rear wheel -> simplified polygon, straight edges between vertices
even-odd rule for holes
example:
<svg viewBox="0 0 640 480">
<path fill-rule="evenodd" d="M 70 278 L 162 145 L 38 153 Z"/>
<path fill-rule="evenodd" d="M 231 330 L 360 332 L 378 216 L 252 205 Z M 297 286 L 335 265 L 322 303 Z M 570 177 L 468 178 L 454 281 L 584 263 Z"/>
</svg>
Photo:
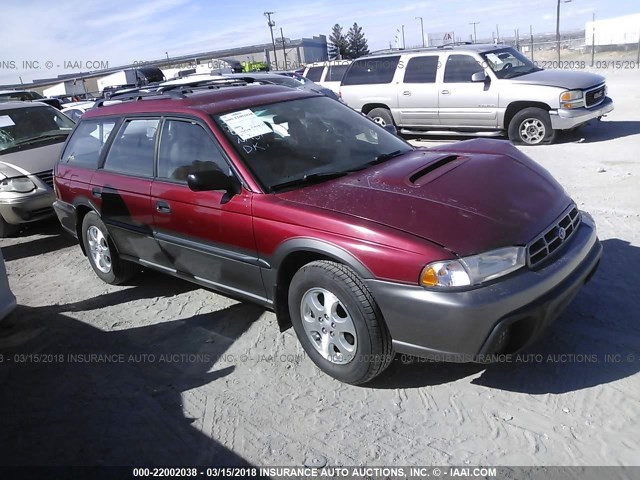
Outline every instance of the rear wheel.
<svg viewBox="0 0 640 480">
<path fill-rule="evenodd" d="M 552 127 L 549 113 L 541 108 L 531 107 L 522 110 L 515 114 L 510 123 L 508 129 L 508 135 L 510 140 L 514 143 L 519 144 L 532 145 L 547 144 L 552 142 L 555 138 L 555 132 Z"/>
<path fill-rule="evenodd" d="M 132 277 L 139 270 L 138 266 L 132 263 L 121 260 L 104 224 L 97 214 L 90 212 L 85 215 L 82 225 L 82 238 L 89 261 L 94 271 L 104 282 L 115 285 L 123 283 Z"/>
<path fill-rule="evenodd" d="M 370 292 L 356 273 L 344 265 L 329 261 L 316 261 L 303 266 L 294 276 L 290 285 L 288 303 L 293 326 L 304 349 L 314 363 L 327 374 L 345 383 L 360 384 L 369 381 L 386 369 L 393 358 L 391 339 L 381 314 Z"/>
<path fill-rule="evenodd" d="M 374 108 L 366 115 L 370 118 L 376 123 L 383 127 L 387 125 L 394 125 L 393 117 L 392 117 L 391 113 L 388 109 L 384 108 Z"/>
</svg>

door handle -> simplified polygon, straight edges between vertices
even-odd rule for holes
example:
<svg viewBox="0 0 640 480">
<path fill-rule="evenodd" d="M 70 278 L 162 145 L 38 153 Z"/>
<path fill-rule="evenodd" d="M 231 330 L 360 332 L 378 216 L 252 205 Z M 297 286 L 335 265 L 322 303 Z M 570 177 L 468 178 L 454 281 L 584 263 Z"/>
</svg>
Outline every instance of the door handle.
<svg viewBox="0 0 640 480">
<path fill-rule="evenodd" d="M 101 198 L 102 196 L 102 190 L 99 188 L 96 187 L 92 188 L 92 196 L 96 198 Z"/>
<path fill-rule="evenodd" d="M 411 96 L 412 94 L 412 92 L 410 91 L 404 91 L 403 94 L 405 96 Z"/>
<path fill-rule="evenodd" d="M 444 95 L 449 95 L 450 93 L 450 91 L 448 90 L 443 90 L 440 92 Z"/>
<path fill-rule="evenodd" d="M 156 204 L 156 210 L 160 213 L 164 213 L 168 214 L 171 213 L 171 209 L 169 204 L 167 202 L 163 201 L 157 201 Z"/>
</svg>

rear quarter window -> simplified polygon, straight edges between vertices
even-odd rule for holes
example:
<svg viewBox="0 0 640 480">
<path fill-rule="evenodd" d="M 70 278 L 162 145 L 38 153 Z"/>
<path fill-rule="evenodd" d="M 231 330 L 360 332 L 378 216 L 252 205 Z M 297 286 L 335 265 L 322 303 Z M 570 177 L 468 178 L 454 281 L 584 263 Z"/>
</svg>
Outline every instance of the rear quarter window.
<svg viewBox="0 0 640 480">
<path fill-rule="evenodd" d="M 393 57 L 375 58 L 369 58 L 353 62 L 347 71 L 342 81 L 342 85 L 386 84 L 392 81 L 396 70 L 399 64 L 400 56 L 391 56 Z"/>
<path fill-rule="evenodd" d="M 322 75 L 324 68 L 324 66 L 320 66 L 318 67 L 310 67 L 307 72 L 306 71 L 305 77 L 314 82 L 317 82 L 321 80 Z"/>
<path fill-rule="evenodd" d="M 116 123 L 116 119 L 97 119 L 85 121 L 80 123 L 72 135 L 62 155 L 61 163 L 93 169 L 97 168 L 101 153 Z"/>
</svg>

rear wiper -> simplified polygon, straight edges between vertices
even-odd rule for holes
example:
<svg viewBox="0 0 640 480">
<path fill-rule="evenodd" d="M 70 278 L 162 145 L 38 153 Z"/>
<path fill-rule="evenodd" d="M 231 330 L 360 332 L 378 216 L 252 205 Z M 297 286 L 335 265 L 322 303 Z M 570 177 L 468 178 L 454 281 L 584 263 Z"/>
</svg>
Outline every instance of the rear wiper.
<svg viewBox="0 0 640 480">
<path fill-rule="evenodd" d="M 311 183 L 318 181 L 322 181 L 341 177 L 350 172 L 347 171 L 335 171 L 331 172 L 323 172 L 317 173 L 307 174 L 300 178 L 277 184 L 270 187 L 270 190 L 274 191 L 277 190 L 293 186 L 306 184 Z"/>
</svg>

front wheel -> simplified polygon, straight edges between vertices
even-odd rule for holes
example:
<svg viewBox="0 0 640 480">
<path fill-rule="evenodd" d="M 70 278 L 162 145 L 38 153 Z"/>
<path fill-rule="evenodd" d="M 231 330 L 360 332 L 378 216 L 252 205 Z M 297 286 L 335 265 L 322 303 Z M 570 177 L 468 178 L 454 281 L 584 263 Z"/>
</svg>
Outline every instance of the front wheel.
<svg viewBox="0 0 640 480">
<path fill-rule="evenodd" d="M 509 124 L 508 131 L 509 138 L 514 144 L 536 145 L 552 143 L 555 138 L 555 132 L 552 127 L 549 113 L 541 108 L 530 107 L 522 110 L 516 113 Z"/>
<path fill-rule="evenodd" d="M 387 368 L 393 358 L 391 339 L 379 309 L 369 291 L 357 274 L 343 264 L 324 260 L 312 262 L 302 267 L 293 277 L 289 290 L 288 304 L 293 327 L 305 351 L 316 365 L 323 371 L 334 378 L 343 382 L 353 384 L 362 384 L 374 378 Z"/>
<path fill-rule="evenodd" d="M 392 117 L 391 113 L 388 109 L 384 108 L 374 108 L 366 115 L 376 123 L 383 127 L 390 125 L 394 125 L 393 117 Z"/>
<path fill-rule="evenodd" d="M 106 227 L 98 215 L 94 212 L 90 212 L 85 215 L 82 224 L 82 238 L 87 256 L 94 271 L 104 282 L 116 285 L 123 283 L 132 277 L 139 269 L 137 265 L 121 260 L 119 255 L 110 237 Z"/>
</svg>

